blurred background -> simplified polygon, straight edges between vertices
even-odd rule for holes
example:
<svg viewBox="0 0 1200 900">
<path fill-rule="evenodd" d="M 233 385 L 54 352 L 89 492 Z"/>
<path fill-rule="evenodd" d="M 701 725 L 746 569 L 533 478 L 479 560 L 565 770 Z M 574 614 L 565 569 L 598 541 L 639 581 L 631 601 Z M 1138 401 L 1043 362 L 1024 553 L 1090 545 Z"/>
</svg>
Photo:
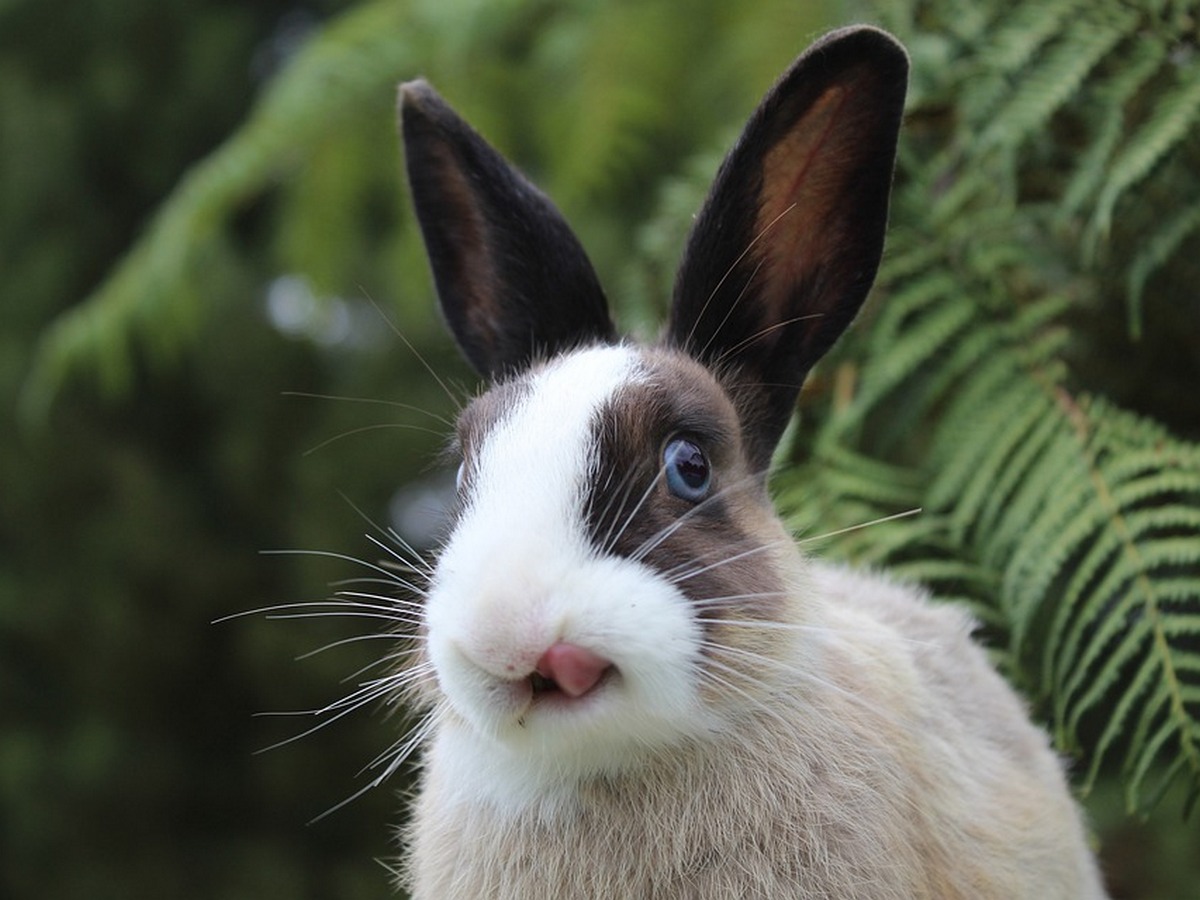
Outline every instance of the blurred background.
<svg viewBox="0 0 1200 900">
<path fill-rule="evenodd" d="M 625 328 L 652 334 L 689 218 L 722 153 L 763 91 L 810 40 L 831 25 L 867 20 L 895 27 L 914 51 L 914 143 L 955 114 L 946 74 L 962 47 L 1000 25 L 1004 4 L 801 2 L 430 0 L 370 2 L 267 0 L 0 0 L 0 573 L 0 896 L 15 898 L 386 897 L 407 771 L 322 817 L 371 781 L 363 769 L 403 733 L 404 715 L 372 706 L 261 754 L 329 718 L 310 714 L 350 693 L 389 642 L 346 639 L 378 633 L 377 623 L 339 618 L 214 620 L 273 605 L 321 600 L 383 553 L 370 540 L 392 527 L 421 548 L 433 541 L 447 476 L 435 463 L 455 401 L 476 385 L 440 327 L 418 234 L 405 202 L 394 122 L 394 83 L 422 74 L 555 198 L 588 247 Z M 1076 355 L 1083 382 L 1187 440 L 1199 438 L 1196 287 L 1195 218 L 1182 220 L 1160 256 L 1175 261 L 1174 279 L 1137 287 L 1191 284 L 1176 304 L 1145 302 L 1127 316 L 1123 306 L 1088 333 L 1102 353 Z M 1129 816 L 1119 772 L 1103 767 L 1086 799 L 1119 898 L 1200 897 L 1200 815 L 1184 819 L 1179 791 Z M 1195 79 L 1196 6 L 1154 2 L 1140 32 L 1161 35 L 1159 54 Z M 1065 29 L 1072 3 L 1016 4 L 1029 29 Z M 1021 159 L 1052 163 L 1056 149 L 1023 147 Z M 1055 190 L 1037 183 L 1020 195 L 1035 205 Z M 1047 95 L 1075 85 L 1067 75 L 1043 85 Z M 1195 130 L 1179 152 L 1196 159 Z M 1185 126 L 1200 102 L 1183 97 Z"/>
</svg>

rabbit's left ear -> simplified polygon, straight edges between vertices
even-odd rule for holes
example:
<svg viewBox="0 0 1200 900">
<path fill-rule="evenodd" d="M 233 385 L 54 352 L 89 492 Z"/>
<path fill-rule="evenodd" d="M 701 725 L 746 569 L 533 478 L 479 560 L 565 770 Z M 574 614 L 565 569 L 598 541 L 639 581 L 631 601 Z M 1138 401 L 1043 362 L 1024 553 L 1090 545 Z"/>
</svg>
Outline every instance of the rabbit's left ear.
<svg viewBox="0 0 1200 900">
<path fill-rule="evenodd" d="M 724 162 L 693 229 L 676 282 L 667 341 L 709 366 L 726 381 L 739 412 L 753 463 L 764 469 L 793 409 L 804 376 L 853 320 L 873 281 L 881 257 L 897 141 L 907 81 L 907 54 L 893 38 L 875 28 L 855 27 L 831 33 L 808 49 L 788 70 L 751 117 L 737 145 Z"/>
<path fill-rule="evenodd" d="M 535 358 L 594 342 L 615 340 L 615 332 L 598 279 L 578 240 L 553 204 L 458 116 L 426 82 L 416 81 L 400 86 L 400 116 L 410 188 L 427 249 L 443 314 L 463 353 L 479 374 L 492 378 L 527 367 Z"/>
</svg>

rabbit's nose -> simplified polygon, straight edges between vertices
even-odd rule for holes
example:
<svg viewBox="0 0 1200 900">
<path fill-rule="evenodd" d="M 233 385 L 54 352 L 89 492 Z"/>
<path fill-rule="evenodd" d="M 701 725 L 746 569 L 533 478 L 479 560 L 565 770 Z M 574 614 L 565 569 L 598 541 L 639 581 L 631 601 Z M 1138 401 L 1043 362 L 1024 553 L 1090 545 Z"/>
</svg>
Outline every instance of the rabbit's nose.
<svg viewBox="0 0 1200 900">
<path fill-rule="evenodd" d="M 579 697 L 591 690 L 613 666 L 610 661 L 587 649 L 571 643 L 558 642 L 545 651 L 538 661 L 535 670 L 537 675 L 556 685 L 564 693 L 572 697 Z"/>
</svg>

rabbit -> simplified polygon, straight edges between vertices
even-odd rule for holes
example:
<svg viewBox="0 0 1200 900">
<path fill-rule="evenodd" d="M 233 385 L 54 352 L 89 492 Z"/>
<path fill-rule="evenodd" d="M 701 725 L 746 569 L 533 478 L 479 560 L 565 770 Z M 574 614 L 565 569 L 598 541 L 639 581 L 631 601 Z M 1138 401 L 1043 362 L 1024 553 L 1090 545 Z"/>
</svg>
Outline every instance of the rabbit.
<svg viewBox="0 0 1200 900">
<path fill-rule="evenodd" d="M 400 86 L 400 117 L 408 179 L 444 319 L 469 363 L 488 384 L 459 414 L 453 444 L 460 460 L 456 502 L 421 600 L 419 650 L 407 686 L 427 717 L 415 736 L 422 753 L 399 884 L 417 898 L 1102 898 L 1106 892 L 1059 757 L 971 637 L 971 618 L 916 588 L 804 556 L 774 510 L 766 488 L 769 464 L 807 374 L 856 316 L 880 264 L 908 67 L 906 50 L 886 32 L 862 25 L 831 32 L 805 51 L 767 94 L 721 167 L 689 237 L 662 338 L 647 347 L 619 337 L 595 272 L 575 236 L 551 202 L 420 80 Z"/>
</svg>

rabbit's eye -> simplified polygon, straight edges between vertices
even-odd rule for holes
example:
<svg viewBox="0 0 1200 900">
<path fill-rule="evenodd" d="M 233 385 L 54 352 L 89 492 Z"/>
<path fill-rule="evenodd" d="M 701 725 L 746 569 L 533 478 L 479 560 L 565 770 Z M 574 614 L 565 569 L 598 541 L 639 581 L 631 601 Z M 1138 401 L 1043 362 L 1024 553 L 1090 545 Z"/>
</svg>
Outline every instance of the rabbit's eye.
<svg viewBox="0 0 1200 900">
<path fill-rule="evenodd" d="M 672 494 L 681 499 L 691 502 L 698 502 L 708 494 L 711 482 L 710 464 L 702 449 L 695 443 L 684 438 L 674 438 L 667 443 L 664 452 L 664 466 L 667 485 Z"/>
</svg>

